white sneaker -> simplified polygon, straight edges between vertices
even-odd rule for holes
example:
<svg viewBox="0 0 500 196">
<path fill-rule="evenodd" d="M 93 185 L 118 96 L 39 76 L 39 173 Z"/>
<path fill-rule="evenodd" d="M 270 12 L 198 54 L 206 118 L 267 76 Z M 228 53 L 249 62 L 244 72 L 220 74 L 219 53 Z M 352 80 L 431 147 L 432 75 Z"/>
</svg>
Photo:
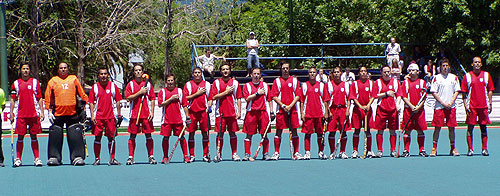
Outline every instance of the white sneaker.
<svg viewBox="0 0 500 196">
<path fill-rule="evenodd" d="M 235 152 L 232 156 L 233 161 L 241 161 L 241 159 Z"/>
<path fill-rule="evenodd" d="M 344 152 L 343 152 L 339 154 L 339 157 L 343 159 L 348 159 L 349 158 L 347 154 Z"/>
<path fill-rule="evenodd" d="M 376 155 L 375 157 L 378 158 L 382 158 L 383 156 L 383 152 L 379 150 Z"/>
<path fill-rule="evenodd" d="M 276 152 L 272 155 L 271 160 L 279 160 L 280 158 L 280 154 L 277 152 Z"/>
<path fill-rule="evenodd" d="M 40 158 L 36 158 L 34 161 L 34 165 L 38 167 L 42 166 L 43 164 Z"/>
<path fill-rule="evenodd" d="M 190 156 L 190 162 L 195 162 L 195 156 Z"/>
<path fill-rule="evenodd" d="M 294 155 L 295 160 L 302 160 L 305 158 L 298 152 L 297 151 Z"/>
<path fill-rule="evenodd" d="M 337 156 L 333 153 L 331 153 L 328 158 L 331 160 L 334 160 L 336 157 Z"/>
<path fill-rule="evenodd" d="M 372 158 L 376 155 L 371 151 L 368 151 L 366 157 L 364 158 Z"/>
<path fill-rule="evenodd" d="M 303 158 L 305 160 L 310 160 L 311 156 L 311 155 L 310 151 L 306 151 Z"/>
<path fill-rule="evenodd" d="M 13 164 L 14 167 L 18 167 L 22 165 L 22 163 L 20 159 L 18 158 L 16 158 L 14 162 L 14 166 Z"/>
<path fill-rule="evenodd" d="M 359 151 L 353 150 L 352 155 L 352 159 L 355 159 L 359 157 L 358 152 Z"/>
<path fill-rule="evenodd" d="M 320 160 L 326 160 L 327 158 L 327 157 L 324 153 L 323 151 L 319 151 L 318 156 Z"/>
</svg>

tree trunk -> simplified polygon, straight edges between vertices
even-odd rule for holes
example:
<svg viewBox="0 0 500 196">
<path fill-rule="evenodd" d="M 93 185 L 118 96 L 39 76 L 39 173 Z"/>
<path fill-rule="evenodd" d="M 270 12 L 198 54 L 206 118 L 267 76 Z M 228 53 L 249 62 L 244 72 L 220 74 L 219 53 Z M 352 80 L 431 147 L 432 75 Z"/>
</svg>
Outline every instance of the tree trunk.
<svg viewBox="0 0 500 196">
<path fill-rule="evenodd" d="M 32 0 L 32 6 L 33 4 L 32 11 L 32 16 L 31 20 L 32 22 L 30 30 L 31 37 L 32 43 L 31 41 L 30 53 L 30 57 L 31 61 L 30 62 L 31 72 L 33 75 L 33 77 L 39 79 L 39 75 L 40 71 L 38 61 L 38 46 L 40 42 L 39 40 L 38 33 L 39 16 L 38 15 L 38 0 Z"/>
<path fill-rule="evenodd" d="M 84 26 L 85 14 L 84 16 L 85 11 L 84 9 L 81 1 L 78 1 L 78 7 L 79 13 L 77 23 L 78 30 L 77 37 L 77 56 L 78 60 L 77 69 L 77 76 L 83 87 L 84 83 L 84 61 L 86 56 L 85 54 L 85 50 L 83 42 L 84 38 L 84 29 L 83 24 Z"/>
<path fill-rule="evenodd" d="M 170 50 L 173 44 L 171 36 L 172 32 L 172 26 L 171 28 L 172 20 L 172 15 L 173 17 L 172 8 L 172 4 L 174 0 L 168 0 L 167 4 L 166 15 L 167 13 L 166 30 L 165 35 L 167 40 L 165 48 L 165 57 L 164 74 L 164 78 L 169 74 L 171 73 L 170 60 L 170 55 L 171 51 Z"/>
</svg>

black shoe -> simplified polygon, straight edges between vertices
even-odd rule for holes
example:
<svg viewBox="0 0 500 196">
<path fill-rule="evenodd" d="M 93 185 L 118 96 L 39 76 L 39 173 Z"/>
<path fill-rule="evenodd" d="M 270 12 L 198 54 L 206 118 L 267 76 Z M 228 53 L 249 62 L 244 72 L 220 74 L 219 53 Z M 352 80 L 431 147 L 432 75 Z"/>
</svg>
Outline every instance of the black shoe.
<svg viewBox="0 0 500 196">
<path fill-rule="evenodd" d="M 47 160 L 47 165 L 50 166 L 59 166 L 60 164 L 58 160 L 56 159 L 58 158 L 49 158 L 48 162 Z"/>
<path fill-rule="evenodd" d="M 5 166 L 3 162 L 0 162 L 0 167 L 5 167 Z"/>
<path fill-rule="evenodd" d="M 401 157 L 409 157 L 410 156 L 409 152 L 405 150 L 401 155 Z"/>
<path fill-rule="evenodd" d="M 467 152 L 467 156 L 473 156 L 474 153 L 472 149 L 469 149 L 468 154 Z"/>
<path fill-rule="evenodd" d="M 418 154 L 423 157 L 428 157 L 429 156 L 426 152 L 425 150 L 422 151 Z"/>
<path fill-rule="evenodd" d="M 483 149 L 482 151 L 482 155 L 485 156 L 489 156 L 488 150 L 487 149 Z"/>
<path fill-rule="evenodd" d="M 126 165 L 134 165 L 135 163 L 134 158 L 133 157 L 129 157 L 126 162 Z"/>
</svg>

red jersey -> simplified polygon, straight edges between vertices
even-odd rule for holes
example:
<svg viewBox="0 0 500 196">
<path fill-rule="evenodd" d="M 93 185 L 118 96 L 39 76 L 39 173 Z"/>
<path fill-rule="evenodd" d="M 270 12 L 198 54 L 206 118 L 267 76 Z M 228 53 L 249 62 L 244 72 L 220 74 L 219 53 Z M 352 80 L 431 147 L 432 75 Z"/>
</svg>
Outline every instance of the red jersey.
<svg viewBox="0 0 500 196">
<path fill-rule="evenodd" d="M 416 107 L 419 101 L 422 96 L 422 92 L 424 92 L 427 88 L 426 83 L 424 80 L 420 79 L 416 79 L 415 81 L 411 81 L 410 79 L 405 79 L 402 86 L 402 91 L 403 97 L 409 99 L 410 103 Z M 408 107 L 405 103 L 405 107 L 408 108 Z"/>
<path fill-rule="evenodd" d="M 234 88 L 233 93 L 226 96 L 218 100 L 214 100 L 216 105 L 216 117 L 220 116 L 221 113 L 224 117 L 235 117 L 238 110 L 237 99 L 241 99 L 243 97 L 239 86 L 239 82 L 230 78 L 226 83 L 222 78 L 218 78 L 220 79 L 215 80 L 210 91 L 209 99 L 212 100 L 214 96 L 220 93 L 225 91 L 228 86 L 233 86 Z"/>
<path fill-rule="evenodd" d="M 308 81 L 304 83 L 303 83 L 301 88 L 302 92 L 300 95 L 301 97 L 301 101 L 304 104 L 302 113 L 303 112 L 306 118 L 320 118 L 324 116 L 325 111 L 324 100 L 328 99 L 328 95 L 326 91 L 325 90 L 325 86 L 322 82 L 317 82 L 313 85 Z"/>
<path fill-rule="evenodd" d="M 252 82 L 247 82 L 243 87 L 243 95 L 245 99 L 249 96 L 256 93 L 258 89 L 263 88 L 265 92 L 264 95 L 260 95 L 256 98 L 247 103 L 247 111 L 249 111 L 262 110 L 267 111 L 268 107 L 267 102 L 268 104 L 268 96 L 269 88 L 266 82 L 259 82 L 257 85 Z"/>
<path fill-rule="evenodd" d="M 149 114 L 153 112 L 154 108 L 150 109 L 151 101 L 157 100 L 156 99 L 156 98 L 152 84 L 148 81 L 147 87 L 149 88 L 149 92 L 146 92 L 146 99 L 143 99 L 143 94 L 132 101 L 130 106 L 131 112 L 130 110 L 131 117 L 129 118 L 136 119 L 138 114 L 138 113 L 141 101 L 142 101 L 142 106 L 141 113 L 139 118 L 148 118 Z M 127 84 L 125 92 L 125 97 L 127 98 L 132 95 L 138 92 L 145 84 L 145 80 L 143 80 L 139 83 L 134 79 Z"/>
<path fill-rule="evenodd" d="M 350 92 L 349 86 L 349 83 L 342 81 L 341 82 L 337 84 L 332 80 L 327 83 L 325 87 L 326 94 L 325 101 L 330 101 L 329 107 L 346 107 Z"/>
<path fill-rule="evenodd" d="M 469 105 L 470 108 L 488 108 L 488 102 L 487 91 L 493 91 L 494 87 L 492 79 L 488 72 L 482 71 L 477 75 L 472 71 L 467 73 L 463 79 L 461 88 L 462 92 L 466 93 L 467 95 L 466 105 Z"/>
<path fill-rule="evenodd" d="M 295 78 L 290 76 L 285 80 L 284 78 L 280 77 L 275 79 L 274 81 L 269 95 L 270 95 L 271 98 L 276 97 L 281 100 L 282 104 L 288 105 L 292 103 L 296 96 L 300 96 L 300 86 L 298 80 Z M 280 107 L 276 104 L 275 112 L 280 113 L 285 113 L 285 111 Z M 291 111 L 298 111 L 299 104 L 296 104 L 295 107 L 291 107 Z"/>
<path fill-rule="evenodd" d="M 38 80 L 30 77 L 27 81 L 20 79 L 16 80 L 12 85 L 11 92 L 11 100 L 18 100 L 18 105 L 17 118 L 31 118 L 39 116 L 40 112 L 41 112 L 40 107 L 38 100 L 42 98 L 40 84 Z"/>
<path fill-rule="evenodd" d="M 350 87 L 349 100 L 352 100 L 357 99 L 360 104 L 364 106 L 365 105 L 367 105 L 372 97 L 373 85 L 373 81 L 367 79 L 364 83 L 360 80 L 355 80 Z"/>
<path fill-rule="evenodd" d="M 182 91 L 180 88 L 175 87 L 173 90 L 169 90 L 166 88 L 161 89 L 158 94 L 158 105 L 161 105 L 160 104 L 174 95 L 178 95 L 179 99 L 168 104 L 164 106 L 163 105 L 162 114 L 163 124 L 181 124 L 185 121 L 186 117 L 186 115 L 183 108 L 187 106 L 187 100 Z"/>
<path fill-rule="evenodd" d="M 388 81 L 383 80 L 383 78 L 379 78 L 375 83 L 374 88 L 372 92 L 372 97 L 377 98 L 378 98 L 377 94 L 387 92 L 391 90 L 395 92 L 395 97 L 392 97 L 388 96 L 378 100 L 378 107 L 384 111 L 392 111 L 396 110 L 396 98 L 401 96 L 401 91 L 399 81 L 392 78 Z"/>
<path fill-rule="evenodd" d="M 197 97 L 191 100 L 189 100 L 189 112 L 197 112 L 204 111 L 207 109 L 208 105 L 208 98 L 210 94 L 211 86 L 209 82 L 202 80 L 198 85 L 193 79 L 185 84 L 183 91 L 184 96 L 189 96 L 196 93 L 199 89 L 204 87 L 206 90 L 205 94 Z"/>
<path fill-rule="evenodd" d="M 108 81 L 105 86 L 104 86 L 99 83 L 93 85 L 89 95 L 89 103 L 93 103 L 95 105 L 93 113 L 96 119 L 110 119 L 114 118 L 114 104 L 122 99 L 119 89 L 115 83 Z"/>
</svg>

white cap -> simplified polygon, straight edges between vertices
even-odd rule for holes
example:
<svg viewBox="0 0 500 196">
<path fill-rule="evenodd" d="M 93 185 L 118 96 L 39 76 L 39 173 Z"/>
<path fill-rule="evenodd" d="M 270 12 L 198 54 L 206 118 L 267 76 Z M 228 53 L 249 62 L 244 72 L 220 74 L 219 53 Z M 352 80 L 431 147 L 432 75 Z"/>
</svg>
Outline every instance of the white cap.
<svg viewBox="0 0 500 196">
<path fill-rule="evenodd" d="M 255 33 L 253 31 L 248 34 L 250 35 L 255 35 Z"/>
<path fill-rule="evenodd" d="M 417 70 L 418 71 L 419 70 L 419 66 L 417 64 L 413 63 L 409 65 L 407 69 L 408 73 L 409 72 L 412 70 Z"/>
</svg>

